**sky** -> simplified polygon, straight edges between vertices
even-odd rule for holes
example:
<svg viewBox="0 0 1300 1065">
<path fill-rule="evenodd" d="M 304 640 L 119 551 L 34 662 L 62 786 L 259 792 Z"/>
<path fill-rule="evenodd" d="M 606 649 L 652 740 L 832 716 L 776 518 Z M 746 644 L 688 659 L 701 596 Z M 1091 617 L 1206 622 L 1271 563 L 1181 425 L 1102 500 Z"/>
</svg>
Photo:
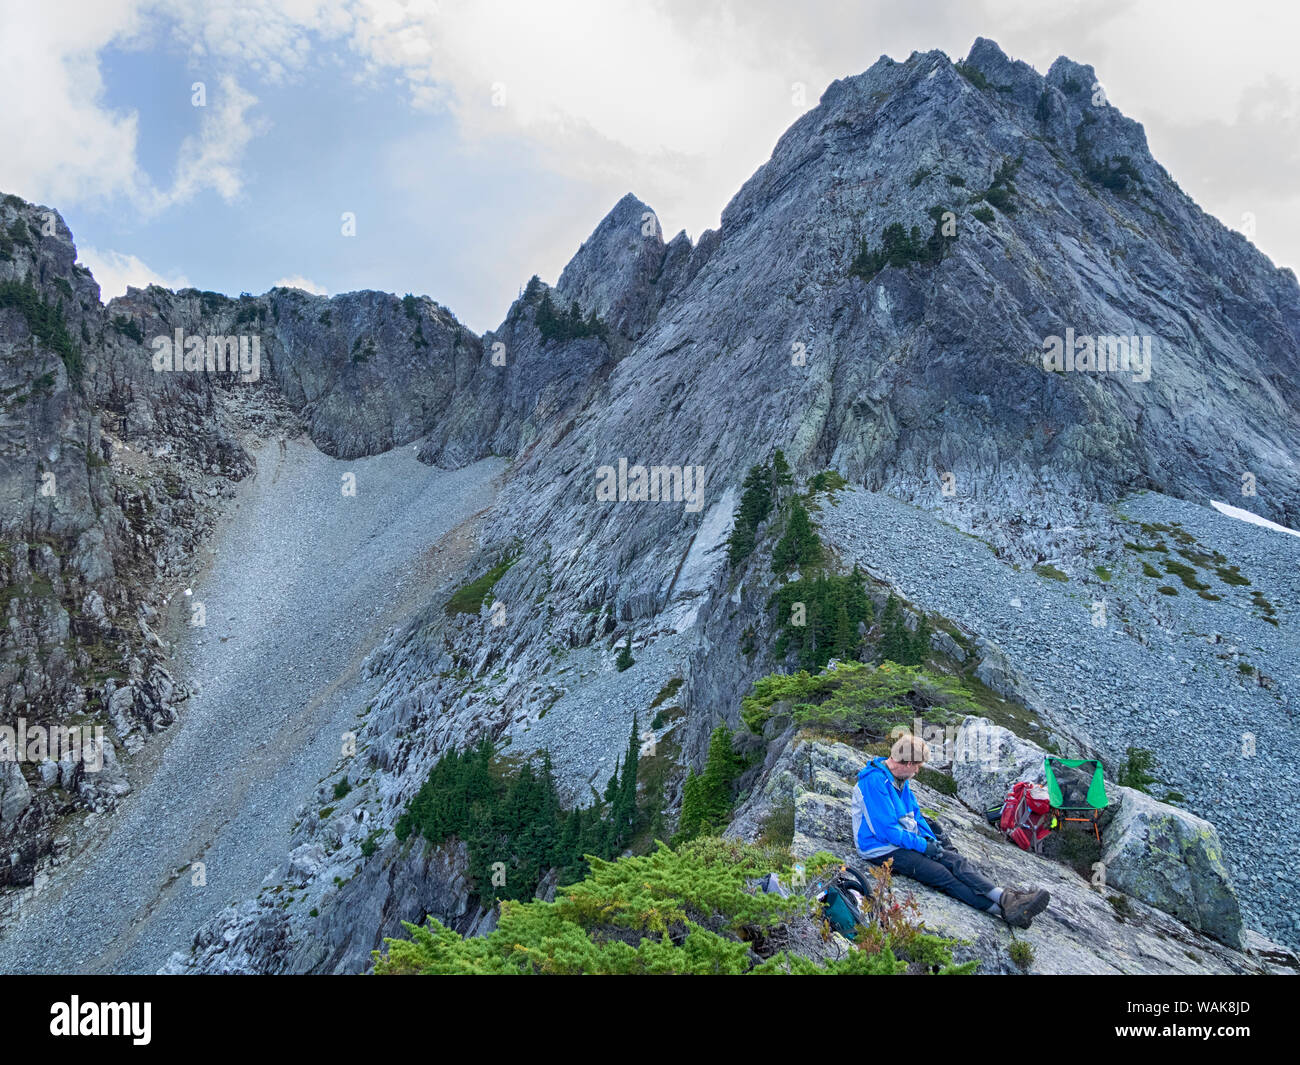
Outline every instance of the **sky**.
<svg viewBox="0 0 1300 1065">
<path fill-rule="evenodd" d="M 766 0 L 519 0 L 0 0 L 0 189 L 60 210 L 107 300 L 132 283 L 259 293 L 279 283 L 330 294 L 365 288 L 430 295 L 478 333 L 495 328 L 532 273 L 552 282 L 605 214 L 629 190 L 657 211 L 665 235 L 715 228 L 725 204 L 769 156 L 778 138 L 835 79 L 860 73 L 882 56 L 940 49 L 957 60 L 983 35 L 1044 73 L 1059 54 L 1094 66 L 1110 102 L 1144 125 L 1153 154 L 1202 208 L 1251 238 L 1277 265 L 1300 266 L 1300 4 L 1187 0 L 992 0 L 853 2 Z"/>
</svg>

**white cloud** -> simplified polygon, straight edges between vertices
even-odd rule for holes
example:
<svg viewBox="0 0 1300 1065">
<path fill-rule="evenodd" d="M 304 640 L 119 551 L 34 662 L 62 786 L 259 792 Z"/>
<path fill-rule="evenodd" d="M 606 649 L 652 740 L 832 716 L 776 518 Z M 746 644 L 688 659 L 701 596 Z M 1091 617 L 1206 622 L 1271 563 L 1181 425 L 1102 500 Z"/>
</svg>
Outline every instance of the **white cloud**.
<svg viewBox="0 0 1300 1065">
<path fill-rule="evenodd" d="M 179 150 L 176 177 L 170 190 L 154 192 L 149 207 L 156 211 L 172 205 L 187 202 L 203 189 L 210 188 L 228 202 L 236 198 L 242 189 L 240 166 L 245 149 L 253 137 L 270 129 L 266 120 L 250 120 L 246 114 L 258 100 L 243 90 L 231 75 L 221 75 L 216 93 L 211 94 L 201 117 L 199 135 L 185 138 Z"/>
<path fill-rule="evenodd" d="M 79 5 L 74 18 L 60 5 L 0 0 L 0 99 L 5 100 L 0 112 L 0 189 L 64 208 L 76 204 L 98 204 L 126 198 L 144 216 L 187 201 L 209 187 L 228 201 L 238 195 L 243 185 L 240 169 L 243 153 L 251 139 L 270 128 L 266 121 L 248 115 L 257 100 L 226 72 L 209 89 L 209 107 L 196 110 L 199 131 L 182 142 L 171 188 L 158 188 L 138 162 L 139 119 L 137 113 L 114 111 L 105 104 L 99 55 L 107 46 L 150 47 L 164 22 L 180 34 L 187 24 L 174 22 L 175 12 L 189 7 L 150 0 L 103 0 Z M 273 63 L 270 55 L 297 56 L 305 47 L 306 26 L 300 27 L 298 41 L 285 34 L 261 37 L 247 24 L 207 6 L 214 29 L 190 48 L 221 44 L 227 63 L 241 57 L 267 78 L 285 62 Z M 241 33 L 251 33 L 265 51 L 252 59 Z M 310 14 L 310 5 L 297 4 L 300 14 Z M 268 26 L 279 24 L 268 14 Z"/>
<path fill-rule="evenodd" d="M 278 279 L 271 287 L 275 288 L 280 287 L 299 289 L 313 295 L 328 295 L 326 288 L 301 275 L 295 275 Z"/>
<path fill-rule="evenodd" d="M 139 181 L 136 163 L 137 116 L 112 112 L 101 104 L 103 89 L 96 53 L 118 34 L 132 31 L 136 24 L 131 1 L 113 0 L 87 6 L 72 17 L 58 5 L 5 0 L 0 9 L 0 97 L 5 103 L 0 109 L 0 188 L 56 206 L 137 194 Z"/>
<path fill-rule="evenodd" d="M 101 300 L 106 303 L 113 298 L 124 295 L 128 286 L 143 288 L 151 284 L 157 284 L 172 289 L 190 287 L 190 283 L 184 275 L 165 276 L 152 268 L 136 256 L 109 250 L 102 252 L 92 247 L 79 248 L 79 261 L 90 269 L 101 289 Z"/>
</svg>

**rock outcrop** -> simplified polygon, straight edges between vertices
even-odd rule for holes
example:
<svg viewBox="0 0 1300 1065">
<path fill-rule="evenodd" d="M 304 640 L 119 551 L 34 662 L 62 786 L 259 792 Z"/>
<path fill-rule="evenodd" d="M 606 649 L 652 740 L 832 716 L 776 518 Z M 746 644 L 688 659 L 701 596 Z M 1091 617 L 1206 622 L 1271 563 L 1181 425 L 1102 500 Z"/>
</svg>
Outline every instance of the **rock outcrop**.
<svg viewBox="0 0 1300 1065">
<path fill-rule="evenodd" d="M 1027 930 L 1019 931 L 919 883 L 899 877 L 893 882 L 896 892 L 916 898 L 925 930 L 964 941 L 953 953 L 956 960 L 979 960 L 981 973 L 1173 974 L 1299 972 L 1300 958 L 1251 931 L 1230 945 L 1208 932 L 1198 910 L 1191 926 L 1180 919 L 1184 899 L 1147 891 L 1138 881 L 1108 874 L 1103 887 L 1064 864 L 1019 850 L 990 828 L 979 812 L 959 799 L 914 781 L 912 787 L 923 809 L 935 812 L 961 852 L 997 884 L 1013 887 L 1041 886 L 1051 893 L 1051 905 Z M 776 809 L 791 802 L 794 808 L 793 854 L 804 858 L 825 850 L 852 864 L 861 865 L 852 844 L 851 795 L 857 772 L 870 756 L 843 743 L 812 739 L 791 733 L 775 743 L 764 777 L 734 818 L 728 836 L 751 841 L 759 837 Z M 1015 939 L 1029 943 L 1033 960 L 1023 969 L 1013 961 L 1008 949 Z M 1191 862 L 1183 868 L 1183 882 L 1199 881 L 1203 869 Z M 1208 892 L 1222 891 L 1217 870 L 1208 870 Z"/>
<path fill-rule="evenodd" d="M 1104 849 L 1101 855 L 1107 883 L 1178 918 L 1182 922 L 1233 947 L 1241 946 L 1242 926 L 1240 910 L 1223 857 L 1217 830 L 1207 821 L 1137 790 L 1106 782 L 1109 805 L 1103 815 Z M 967 717 L 958 731 L 951 771 L 959 798 L 972 810 L 981 811 L 1000 806 L 1012 784 L 1020 780 L 1045 784 L 1044 749 L 983 718 Z M 1086 751 L 1072 751 L 1070 757 L 1090 757 Z"/>
</svg>

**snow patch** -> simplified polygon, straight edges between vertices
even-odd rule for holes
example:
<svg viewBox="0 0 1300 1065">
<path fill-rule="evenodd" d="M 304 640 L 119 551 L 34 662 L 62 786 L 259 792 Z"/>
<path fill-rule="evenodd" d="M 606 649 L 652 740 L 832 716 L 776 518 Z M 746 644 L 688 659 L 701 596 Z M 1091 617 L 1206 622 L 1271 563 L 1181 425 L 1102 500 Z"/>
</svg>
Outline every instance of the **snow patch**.
<svg viewBox="0 0 1300 1065">
<path fill-rule="evenodd" d="M 1222 514 L 1256 525 L 1300 537 L 1300 531 L 1295 530 L 1263 518 L 1247 510 L 1212 500 L 1211 505 Z"/>
</svg>

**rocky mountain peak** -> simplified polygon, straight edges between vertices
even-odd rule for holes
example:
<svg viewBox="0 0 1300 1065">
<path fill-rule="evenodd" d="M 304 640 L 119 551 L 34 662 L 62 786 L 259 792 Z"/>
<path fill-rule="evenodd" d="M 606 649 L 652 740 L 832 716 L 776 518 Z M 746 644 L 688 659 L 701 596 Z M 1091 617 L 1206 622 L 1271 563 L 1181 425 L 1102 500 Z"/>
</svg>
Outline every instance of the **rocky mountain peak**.
<svg viewBox="0 0 1300 1065">
<path fill-rule="evenodd" d="M 564 304 L 576 300 L 584 314 L 593 311 L 623 337 L 635 340 L 644 330 L 659 305 L 654 286 L 663 268 L 666 248 L 658 218 L 652 209 L 632 193 L 627 193 L 608 213 L 566 266 L 556 286 L 557 295 Z"/>
</svg>

